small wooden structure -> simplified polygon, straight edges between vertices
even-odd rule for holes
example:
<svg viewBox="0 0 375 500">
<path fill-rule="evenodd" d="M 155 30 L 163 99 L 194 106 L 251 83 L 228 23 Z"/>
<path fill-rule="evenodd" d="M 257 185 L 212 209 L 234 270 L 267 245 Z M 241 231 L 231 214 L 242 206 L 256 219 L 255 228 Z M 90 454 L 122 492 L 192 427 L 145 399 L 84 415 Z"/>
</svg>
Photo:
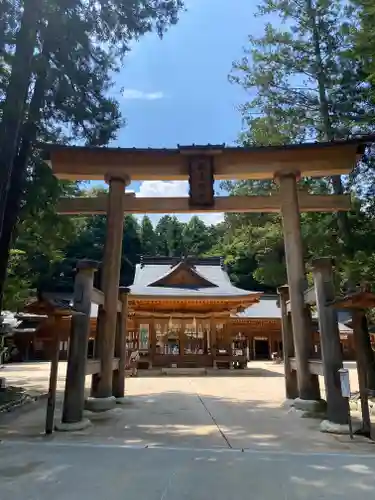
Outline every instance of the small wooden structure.
<svg viewBox="0 0 375 500">
<path fill-rule="evenodd" d="M 318 375 L 324 376 L 327 405 L 327 418 L 330 423 L 348 426 L 348 401 L 342 397 L 340 383 L 340 371 L 343 367 L 342 347 L 339 332 L 337 311 L 347 310 L 352 313 L 353 334 L 357 366 L 363 421 L 363 432 L 370 436 L 371 428 L 368 404 L 368 396 L 375 394 L 375 360 L 371 347 L 371 341 L 367 326 L 365 308 L 375 307 L 375 295 L 367 290 L 361 290 L 350 293 L 343 297 L 336 298 L 335 294 L 333 274 L 333 264 L 331 258 L 320 258 L 313 262 L 314 287 L 305 290 L 303 295 L 306 313 L 306 318 L 310 323 L 309 308 L 313 306 L 317 308 L 319 326 L 320 356 L 314 358 L 311 353 L 307 363 L 309 373 L 316 386 L 316 399 L 320 400 L 320 393 L 318 381 Z M 284 364 L 286 387 L 286 397 L 292 399 L 297 397 L 298 393 L 296 378 L 298 371 L 298 366 L 294 357 L 294 337 L 290 319 L 290 303 L 288 299 L 288 286 L 279 288 L 283 330 Z M 310 342 L 313 342 L 313 336 L 310 336 Z"/>
<path fill-rule="evenodd" d="M 370 291 L 367 287 L 362 287 L 364 288 L 350 291 L 344 296 L 331 301 L 331 307 L 350 310 L 352 314 L 352 319 L 353 335 L 355 347 L 361 407 L 363 428 L 363 433 L 373 438 L 372 432 L 370 415 L 368 401 L 369 396 L 375 397 L 375 359 L 371 344 L 371 340 L 368 328 L 366 314 L 366 309 L 375 308 L 375 294 Z"/>
</svg>

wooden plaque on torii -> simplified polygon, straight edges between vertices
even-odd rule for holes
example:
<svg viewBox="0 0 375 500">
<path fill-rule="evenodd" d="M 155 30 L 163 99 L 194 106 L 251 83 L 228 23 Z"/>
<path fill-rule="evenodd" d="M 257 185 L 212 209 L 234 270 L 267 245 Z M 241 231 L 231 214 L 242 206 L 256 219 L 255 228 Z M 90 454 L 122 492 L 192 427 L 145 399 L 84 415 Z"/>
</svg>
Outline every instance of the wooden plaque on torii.
<svg viewBox="0 0 375 500">
<path fill-rule="evenodd" d="M 197 156 L 187 156 L 189 177 L 189 207 L 199 209 L 206 207 L 213 207 L 215 203 L 214 196 L 214 157 L 207 155 L 201 155 Z"/>
</svg>

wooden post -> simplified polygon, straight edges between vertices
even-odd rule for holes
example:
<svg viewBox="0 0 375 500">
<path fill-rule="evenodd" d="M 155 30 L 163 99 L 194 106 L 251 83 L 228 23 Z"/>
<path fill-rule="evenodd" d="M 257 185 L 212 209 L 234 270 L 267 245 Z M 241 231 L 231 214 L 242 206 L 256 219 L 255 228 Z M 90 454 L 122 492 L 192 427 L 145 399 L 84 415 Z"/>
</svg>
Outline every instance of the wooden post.
<svg viewBox="0 0 375 500">
<path fill-rule="evenodd" d="M 121 313 L 119 313 L 118 323 L 116 332 L 115 347 L 115 357 L 119 358 L 119 363 L 118 370 L 113 372 L 113 396 L 121 400 L 125 395 L 125 378 L 126 356 L 126 343 L 127 331 L 128 309 L 128 299 L 130 288 L 120 287 L 120 299 L 122 304 Z"/>
<path fill-rule="evenodd" d="M 101 359 L 100 352 L 100 333 L 103 329 L 103 322 L 104 318 L 103 311 L 103 306 L 99 304 L 98 308 L 96 328 L 95 342 L 94 349 L 94 359 Z M 97 390 L 100 378 L 100 373 L 96 373 L 92 375 L 91 384 L 91 396 L 93 397 L 97 394 Z"/>
<path fill-rule="evenodd" d="M 85 381 L 88 343 L 90 325 L 91 299 L 93 287 L 94 274 L 98 267 L 98 262 L 83 260 L 78 262 L 77 267 L 77 274 L 75 278 L 73 306 L 75 312 L 72 316 L 71 321 L 70 339 L 66 380 L 62 420 L 62 424 L 71 424 L 81 422 L 83 418 Z"/>
<path fill-rule="evenodd" d="M 51 357 L 50 373 L 47 406 L 45 428 L 45 432 L 47 435 L 52 434 L 54 427 L 54 419 L 56 399 L 56 394 L 58 373 L 58 369 L 60 346 L 60 336 L 59 325 L 61 317 L 55 315 L 54 319 L 54 323 L 55 335 L 53 341 L 53 347 Z"/>
<path fill-rule="evenodd" d="M 364 434 L 370 437 L 371 435 L 371 423 L 368 403 L 367 370 L 366 341 L 365 334 L 362 327 L 363 320 L 363 316 L 366 312 L 362 309 L 353 309 L 352 312 L 353 332 L 353 336 L 356 355 L 358 377 L 361 406 L 363 429 Z"/>
<path fill-rule="evenodd" d="M 97 385 L 97 390 L 94 396 L 98 398 L 110 398 L 112 395 L 113 360 L 117 319 L 117 310 L 119 283 L 121 266 L 121 257 L 123 233 L 124 205 L 125 198 L 124 193 L 126 185 L 131 181 L 111 176 L 108 180 L 109 186 L 107 220 L 107 228 L 103 264 L 102 287 L 105 297 L 103 309 L 103 321 L 100 323 L 98 333 L 99 350 L 101 363 L 101 371 Z"/>
<path fill-rule="evenodd" d="M 299 395 L 300 400 L 307 400 L 315 401 L 320 399 L 320 395 L 309 371 L 309 356 L 312 342 L 309 328 L 306 321 L 304 299 L 304 292 L 306 288 L 305 270 L 303 258 L 303 251 L 298 198 L 296 173 L 291 172 L 290 174 L 275 175 L 279 182 L 281 205 L 281 209 L 285 248 L 286 262 L 291 309 L 291 313 L 296 362 L 297 368 L 297 376 Z"/>
<path fill-rule="evenodd" d="M 335 299 L 335 292 L 333 278 L 332 259 L 328 258 L 322 258 L 313 260 L 313 273 L 316 296 L 322 356 L 327 405 L 327 420 L 335 424 L 344 425 L 348 425 L 348 411 L 347 407 L 348 403 L 346 399 L 342 397 L 341 390 L 339 369 L 343 368 L 343 364 L 338 324 L 337 313 L 335 309 L 327 304 Z"/>
<path fill-rule="evenodd" d="M 210 347 L 213 365 L 213 367 L 217 368 L 216 361 L 217 346 L 216 329 L 216 318 L 212 315 L 210 319 Z"/>
<path fill-rule="evenodd" d="M 314 345 L 314 332 L 315 330 L 313 326 L 311 307 L 310 305 L 305 305 L 305 311 L 304 309 L 306 323 L 307 327 L 307 331 L 310 339 L 310 343 L 309 358 L 314 358 L 315 354 Z M 316 374 L 310 373 L 311 384 L 316 394 L 320 397 L 321 393 L 320 391 L 319 376 Z"/>
<path fill-rule="evenodd" d="M 278 288 L 278 291 L 280 299 L 280 305 L 282 321 L 282 333 L 283 355 L 286 397 L 288 399 L 294 399 L 298 397 L 298 393 L 297 376 L 296 371 L 291 369 L 290 358 L 294 356 L 294 347 L 292 326 L 290 317 L 287 311 L 287 302 L 289 298 L 289 289 L 287 285 Z"/>
<path fill-rule="evenodd" d="M 363 340 L 364 356 L 366 356 L 366 364 L 367 384 L 368 394 L 374 396 L 375 388 L 375 360 L 374 353 L 371 346 L 370 334 L 369 334 L 367 317 L 364 309 L 363 312 L 361 326 Z"/>
</svg>

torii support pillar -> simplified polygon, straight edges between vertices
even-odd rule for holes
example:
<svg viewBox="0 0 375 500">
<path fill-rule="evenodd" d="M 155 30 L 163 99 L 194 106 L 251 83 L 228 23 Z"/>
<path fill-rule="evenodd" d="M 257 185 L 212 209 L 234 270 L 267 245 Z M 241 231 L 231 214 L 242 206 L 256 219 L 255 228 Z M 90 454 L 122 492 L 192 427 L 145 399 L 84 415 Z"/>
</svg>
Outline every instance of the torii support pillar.
<svg viewBox="0 0 375 500">
<path fill-rule="evenodd" d="M 323 421 L 321 425 L 322 430 L 335 433 L 349 432 L 348 421 L 348 401 L 341 394 L 341 389 L 339 369 L 343 368 L 343 362 L 338 325 L 337 311 L 329 305 L 335 298 L 335 292 L 333 278 L 332 258 L 322 258 L 313 260 L 313 273 L 316 297 L 320 336 L 324 378 L 326 392 L 327 408 L 327 420 Z"/>
<path fill-rule="evenodd" d="M 118 319 L 115 343 L 115 355 L 119 360 L 118 370 L 113 371 L 113 382 L 112 380 L 113 395 L 116 399 L 116 403 L 120 404 L 126 402 L 125 397 L 125 381 L 126 359 L 126 343 L 127 331 L 128 309 L 128 298 L 130 289 L 125 287 L 120 288 L 121 311 L 118 315 Z"/>
<path fill-rule="evenodd" d="M 89 333 L 90 329 L 91 298 L 93 288 L 94 274 L 98 267 L 98 262 L 84 260 L 77 263 L 77 274 L 75 278 L 74 289 L 73 307 L 76 314 L 72 315 L 66 380 L 63 407 L 62 422 L 56 426 L 56 429 L 61 431 L 78 430 L 82 429 L 89 425 L 89 421 L 83 418 L 85 381 Z"/>
<path fill-rule="evenodd" d="M 294 355 L 294 350 L 293 333 L 290 315 L 288 314 L 287 307 L 287 302 L 289 299 L 289 289 L 287 285 L 280 287 L 278 289 L 282 321 L 282 332 L 283 354 L 284 371 L 285 381 L 286 399 L 296 399 L 299 395 L 297 381 L 297 375 L 295 370 L 292 370 L 290 360 Z"/>
<path fill-rule="evenodd" d="M 101 370 L 93 395 L 98 401 L 90 400 L 90 409 L 94 409 L 96 403 L 100 411 L 113 408 L 116 401 L 112 394 L 113 362 L 117 321 L 117 310 L 121 264 L 121 254 L 122 250 L 125 188 L 131 180 L 112 176 L 106 178 L 109 185 L 106 237 L 102 273 L 102 289 L 104 293 L 104 302 L 97 333 L 98 350 L 101 363 Z"/>
<path fill-rule="evenodd" d="M 320 404 L 320 393 L 319 388 L 309 370 L 309 357 L 312 345 L 312 335 L 306 319 L 304 300 L 304 292 L 306 288 L 305 268 L 303 258 L 303 250 L 300 220 L 300 213 L 298 200 L 297 181 L 298 173 L 292 172 L 285 174 L 276 174 L 276 179 L 279 184 L 281 203 L 281 209 L 288 280 L 294 343 L 296 361 L 299 398 L 295 402 L 295 407 L 304 410 L 314 410 L 318 401 Z"/>
</svg>

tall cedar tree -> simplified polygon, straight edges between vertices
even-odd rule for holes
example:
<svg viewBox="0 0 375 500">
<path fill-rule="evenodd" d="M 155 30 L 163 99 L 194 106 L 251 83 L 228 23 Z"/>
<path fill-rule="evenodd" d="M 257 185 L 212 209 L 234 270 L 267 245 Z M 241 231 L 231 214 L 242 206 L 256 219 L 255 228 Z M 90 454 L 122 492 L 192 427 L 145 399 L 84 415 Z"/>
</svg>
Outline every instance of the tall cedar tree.
<svg viewBox="0 0 375 500">
<path fill-rule="evenodd" d="M 352 61 L 347 56 L 351 33 L 349 22 L 351 10 L 346 2 L 338 0 L 262 0 L 257 15 L 277 18 L 282 27 L 276 27 L 270 21 L 266 23 L 264 36 L 258 38 L 251 36 L 243 58 L 234 64 L 231 80 L 241 85 L 250 92 L 255 91 L 255 97 L 242 106 L 241 110 L 246 126 L 242 140 L 263 144 L 331 140 L 350 136 L 367 129 L 371 119 L 364 104 L 366 89 L 359 85 Z M 344 212 L 338 212 L 337 220 L 342 249 L 347 256 L 353 256 L 353 241 L 348 215 Z M 334 194 L 342 194 L 344 190 L 342 179 L 337 175 L 329 180 Z"/>
<path fill-rule="evenodd" d="M 167 1 L 133 0 L 131 10 L 128 2 L 117 0 L 61 0 L 39 0 L 38 6 L 32 4 L 37 0 L 20 2 L 19 11 L 12 13 L 21 20 L 14 47 L 6 43 L 1 44 L 11 55 L 14 48 L 14 57 L 10 56 L 8 84 L 4 89 L 4 98 L 0 136 L 0 147 L 3 175 L 0 186 L 4 203 L 9 189 L 7 214 L 5 204 L 0 211 L 0 221 L 6 221 L 7 227 L 1 232 L 0 249 L 0 301 L 5 276 L 11 238 L 22 197 L 24 179 L 28 162 L 33 146 L 37 140 L 48 138 L 48 132 L 59 123 L 71 131 L 71 137 L 93 145 L 106 145 L 121 124 L 117 103 L 106 97 L 110 86 L 110 72 L 117 69 L 132 40 L 154 29 L 162 36 L 168 25 L 177 21 L 177 14 L 182 5 L 180 0 Z M 10 17 L 9 9 L 0 10 L 0 21 Z M 34 8 L 33 12 L 29 12 L 30 7 Z M 65 136 L 65 142 L 71 138 Z"/>
</svg>

